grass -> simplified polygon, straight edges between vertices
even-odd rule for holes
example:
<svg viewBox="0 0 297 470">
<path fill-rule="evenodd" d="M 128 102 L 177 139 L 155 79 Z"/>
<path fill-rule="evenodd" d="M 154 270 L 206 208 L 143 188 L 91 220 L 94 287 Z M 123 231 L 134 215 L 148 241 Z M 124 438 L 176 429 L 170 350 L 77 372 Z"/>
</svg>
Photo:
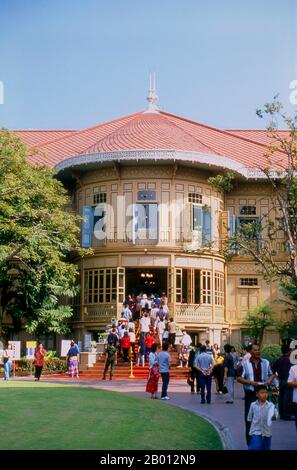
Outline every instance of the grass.
<svg viewBox="0 0 297 470">
<path fill-rule="evenodd" d="M 182 450 L 223 449 L 217 432 L 211 424 L 189 411 L 182 410 L 169 404 L 136 396 L 91 388 L 84 388 L 58 384 L 3 381 L 0 385 L 0 449 L 5 450 L 139 450 Z"/>
</svg>

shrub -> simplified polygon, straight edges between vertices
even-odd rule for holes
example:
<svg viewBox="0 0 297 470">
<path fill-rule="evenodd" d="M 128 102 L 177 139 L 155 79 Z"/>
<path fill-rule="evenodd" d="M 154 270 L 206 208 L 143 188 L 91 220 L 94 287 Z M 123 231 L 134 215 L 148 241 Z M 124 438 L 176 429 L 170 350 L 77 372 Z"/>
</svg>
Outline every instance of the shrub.
<svg viewBox="0 0 297 470">
<path fill-rule="evenodd" d="M 57 357 L 56 355 L 56 351 L 49 350 L 46 352 L 45 359 L 48 358 L 53 358 Z"/>
<path fill-rule="evenodd" d="M 281 356 L 282 356 L 281 346 L 278 344 L 267 344 L 269 345 L 264 345 L 261 351 L 261 357 L 262 357 L 266 359 L 272 364 Z"/>
<path fill-rule="evenodd" d="M 44 371 L 62 371 L 67 369 L 66 360 L 61 359 L 57 357 L 45 357 L 45 364 Z"/>
</svg>

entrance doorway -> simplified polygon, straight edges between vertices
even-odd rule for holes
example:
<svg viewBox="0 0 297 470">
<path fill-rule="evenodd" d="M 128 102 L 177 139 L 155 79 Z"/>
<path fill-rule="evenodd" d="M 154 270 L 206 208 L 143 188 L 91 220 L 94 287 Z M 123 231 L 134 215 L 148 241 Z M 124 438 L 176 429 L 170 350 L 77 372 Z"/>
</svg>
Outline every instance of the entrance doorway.
<svg viewBox="0 0 297 470">
<path fill-rule="evenodd" d="M 159 296 L 163 292 L 167 293 L 167 269 L 157 268 L 126 268 L 126 296 L 130 294 L 138 296 L 141 291 L 147 295 L 152 294 Z"/>
</svg>

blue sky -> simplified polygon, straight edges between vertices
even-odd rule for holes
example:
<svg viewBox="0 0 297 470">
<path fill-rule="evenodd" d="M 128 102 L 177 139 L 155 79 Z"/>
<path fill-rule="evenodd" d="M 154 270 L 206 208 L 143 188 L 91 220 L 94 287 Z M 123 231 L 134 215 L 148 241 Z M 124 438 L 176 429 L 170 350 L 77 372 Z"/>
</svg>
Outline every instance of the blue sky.
<svg viewBox="0 0 297 470">
<path fill-rule="evenodd" d="M 0 127 L 19 129 L 43 129 L 82 128 L 142 110 L 146 105 L 149 71 L 156 71 L 160 109 L 222 128 L 262 128 L 264 123 L 255 116 L 255 110 L 278 93 L 290 112 L 297 112 L 297 107 L 289 104 L 289 83 L 297 77 L 297 0 L 208 0 L 0 0 L 0 80 L 4 83 L 5 101 L 0 107 Z"/>
</svg>

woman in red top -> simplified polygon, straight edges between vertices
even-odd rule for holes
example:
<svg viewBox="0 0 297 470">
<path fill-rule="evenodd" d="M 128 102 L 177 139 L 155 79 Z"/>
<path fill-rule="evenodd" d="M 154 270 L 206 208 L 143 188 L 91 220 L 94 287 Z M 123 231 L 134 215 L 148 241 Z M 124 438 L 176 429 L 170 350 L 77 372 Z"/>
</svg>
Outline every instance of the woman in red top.
<svg viewBox="0 0 297 470">
<path fill-rule="evenodd" d="M 130 337 L 129 336 L 128 331 L 125 331 L 123 338 L 122 336 L 121 345 L 125 362 L 128 362 L 129 358 L 129 350 L 131 345 L 130 341 Z"/>
<path fill-rule="evenodd" d="M 42 371 L 43 366 L 44 368 L 45 363 L 44 359 L 46 352 L 41 342 L 35 350 L 35 355 L 34 353 L 35 359 L 34 363 L 35 367 L 35 381 L 39 381 Z"/>
<path fill-rule="evenodd" d="M 146 335 L 145 339 L 146 347 L 146 354 L 147 360 L 153 345 L 156 342 L 153 336 L 148 332 Z"/>
</svg>

